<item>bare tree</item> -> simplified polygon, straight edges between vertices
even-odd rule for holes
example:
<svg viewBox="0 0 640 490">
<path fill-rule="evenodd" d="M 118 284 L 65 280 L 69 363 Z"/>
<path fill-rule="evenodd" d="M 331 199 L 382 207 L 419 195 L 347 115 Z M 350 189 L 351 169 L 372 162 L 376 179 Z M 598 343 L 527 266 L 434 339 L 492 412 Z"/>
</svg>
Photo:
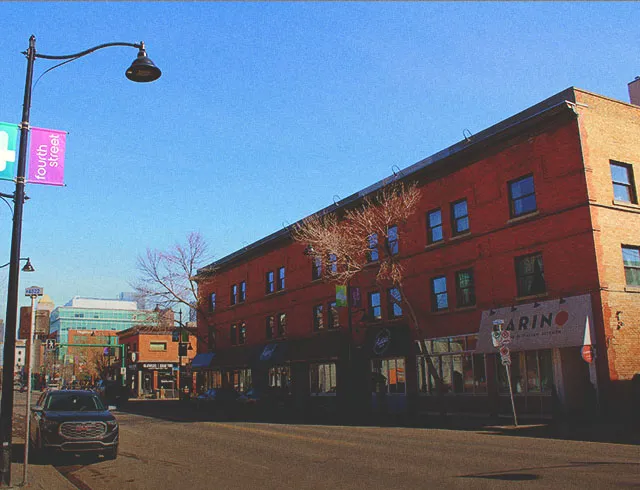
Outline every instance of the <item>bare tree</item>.
<svg viewBox="0 0 640 490">
<path fill-rule="evenodd" d="M 144 298 L 147 303 L 155 304 L 159 310 L 171 310 L 175 308 L 193 310 L 198 315 L 203 315 L 207 313 L 205 299 L 198 297 L 198 285 L 195 277 L 199 268 L 209 261 L 207 246 L 202 236 L 196 232 L 192 232 L 187 237 L 186 244 L 177 243 L 165 251 L 154 249 L 147 249 L 145 254 L 138 257 L 137 262 L 138 278 L 132 285 L 136 292 Z M 158 319 L 157 326 L 161 327 L 162 314 Z"/>
<path fill-rule="evenodd" d="M 314 215 L 304 220 L 292 230 L 292 235 L 294 240 L 306 245 L 306 253 L 316 260 L 326 263 L 334 263 L 336 267 L 325 267 L 324 279 L 331 282 L 349 285 L 352 279 L 358 274 L 371 262 L 370 255 L 374 249 L 379 253 L 376 281 L 380 284 L 392 284 L 401 294 L 389 298 L 408 313 L 409 320 L 414 329 L 419 329 L 420 322 L 404 288 L 404 268 L 397 250 L 397 245 L 400 239 L 401 227 L 416 211 L 421 197 L 421 192 L 416 183 L 405 184 L 397 181 L 385 186 L 375 195 L 365 197 L 359 206 L 346 210 L 339 216 L 334 213 L 322 215 Z M 427 362 L 438 387 L 441 388 L 441 381 L 428 355 Z"/>
</svg>

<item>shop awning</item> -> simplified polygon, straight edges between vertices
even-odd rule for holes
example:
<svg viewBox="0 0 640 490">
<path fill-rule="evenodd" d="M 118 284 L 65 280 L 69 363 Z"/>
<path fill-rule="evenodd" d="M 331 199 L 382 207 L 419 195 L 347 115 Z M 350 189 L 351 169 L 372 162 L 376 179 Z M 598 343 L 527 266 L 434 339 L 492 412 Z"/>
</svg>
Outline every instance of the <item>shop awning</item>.
<svg viewBox="0 0 640 490">
<path fill-rule="evenodd" d="M 273 342 L 265 345 L 258 350 L 257 361 L 260 364 L 271 364 L 269 365 L 281 364 L 288 361 L 287 355 L 288 346 L 288 342 L 284 341 L 277 342 Z"/>
<path fill-rule="evenodd" d="M 408 325 L 376 327 L 369 327 L 366 332 L 364 348 L 367 355 L 372 358 L 391 357 L 405 357 L 409 355 L 411 350 L 411 335 Z"/>
<path fill-rule="evenodd" d="M 502 328 L 511 332 L 511 342 L 507 345 L 511 351 L 518 351 L 578 346 L 583 345 L 586 329 L 590 332 L 591 337 L 595 343 L 595 337 L 592 330 L 593 322 L 591 298 L 589 294 L 583 295 L 530 303 L 483 311 L 478 336 L 476 352 L 485 353 L 495 353 L 499 350 L 492 344 L 492 333 L 496 327 L 493 322 L 501 319 L 504 323 Z"/>
<path fill-rule="evenodd" d="M 193 359 L 191 365 L 191 369 L 205 369 L 210 367 L 211 363 L 215 356 L 216 353 L 210 352 L 208 353 L 201 353 L 196 355 Z"/>
</svg>

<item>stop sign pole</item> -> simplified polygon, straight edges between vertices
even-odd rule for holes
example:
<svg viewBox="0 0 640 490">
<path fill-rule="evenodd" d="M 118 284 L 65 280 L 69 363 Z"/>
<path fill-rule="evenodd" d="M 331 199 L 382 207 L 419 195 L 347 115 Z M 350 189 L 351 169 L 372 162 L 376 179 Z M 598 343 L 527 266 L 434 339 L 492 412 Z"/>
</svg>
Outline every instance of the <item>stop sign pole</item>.
<svg viewBox="0 0 640 490">
<path fill-rule="evenodd" d="M 499 348 L 502 363 L 505 367 L 507 376 L 509 390 L 514 420 L 514 424 L 517 428 L 518 424 L 513 393 L 510 368 L 511 364 L 510 350 L 509 350 L 508 345 L 511 341 L 510 331 L 503 329 L 504 324 L 504 320 L 499 319 L 492 322 L 495 329 L 492 333 L 492 342 L 495 347 Z"/>
</svg>

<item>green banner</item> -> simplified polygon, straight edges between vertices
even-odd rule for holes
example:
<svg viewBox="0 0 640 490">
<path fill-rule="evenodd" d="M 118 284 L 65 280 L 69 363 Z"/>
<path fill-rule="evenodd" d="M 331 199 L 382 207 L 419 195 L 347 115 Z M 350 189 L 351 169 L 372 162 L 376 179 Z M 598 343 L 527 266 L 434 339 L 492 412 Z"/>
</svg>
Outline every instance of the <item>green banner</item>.
<svg viewBox="0 0 640 490">
<path fill-rule="evenodd" d="M 347 289 L 346 285 L 336 285 L 336 306 L 340 307 L 344 307 L 348 306 L 347 297 Z"/>
</svg>

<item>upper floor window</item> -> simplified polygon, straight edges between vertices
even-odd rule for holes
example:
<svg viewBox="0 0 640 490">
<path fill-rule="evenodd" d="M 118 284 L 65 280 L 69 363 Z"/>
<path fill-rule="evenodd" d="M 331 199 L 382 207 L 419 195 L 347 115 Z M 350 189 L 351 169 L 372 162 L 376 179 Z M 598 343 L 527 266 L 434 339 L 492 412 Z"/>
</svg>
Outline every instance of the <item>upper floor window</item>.
<svg viewBox="0 0 640 490">
<path fill-rule="evenodd" d="M 275 329 L 275 317 L 272 315 L 270 315 L 266 317 L 265 325 L 266 329 L 266 338 L 270 340 L 274 338 L 275 338 L 276 334 Z"/>
<path fill-rule="evenodd" d="M 323 305 L 317 305 L 313 307 L 313 327 L 314 331 L 318 331 L 324 329 L 323 309 Z"/>
<path fill-rule="evenodd" d="M 452 223 L 453 235 L 458 235 L 469 231 L 469 220 L 467 202 L 466 198 L 462 200 L 452 203 L 451 207 Z"/>
<path fill-rule="evenodd" d="M 629 286 L 640 286 L 640 247 L 623 246 L 622 249 L 623 261 L 625 273 L 626 283 Z"/>
<path fill-rule="evenodd" d="M 476 304 L 474 277 L 472 269 L 469 269 L 456 272 L 456 287 L 457 307 L 463 307 L 472 306 Z"/>
<path fill-rule="evenodd" d="M 216 294 L 215 292 L 210 294 L 210 301 L 209 308 L 210 312 L 214 312 L 216 308 Z"/>
<path fill-rule="evenodd" d="M 336 302 L 335 301 L 328 303 L 328 329 L 334 329 L 339 328 L 340 324 L 339 319 L 339 313 Z"/>
<path fill-rule="evenodd" d="M 369 305 L 369 318 L 372 320 L 380 320 L 382 317 L 380 292 L 375 291 L 368 293 Z"/>
<path fill-rule="evenodd" d="M 207 343 L 209 352 L 213 352 L 215 348 L 215 327 L 211 325 L 210 324 L 207 328 Z M 135 346 L 134 349 L 135 351 Z"/>
<path fill-rule="evenodd" d="M 230 305 L 234 305 L 237 304 L 238 298 L 238 285 L 234 283 L 231 287 L 230 296 Z"/>
<path fill-rule="evenodd" d="M 247 332 L 246 323 L 242 322 L 239 329 L 238 334 L 238 343 L 241 344 L 245 344 L 246 342 L 246 338 Z"/>
<path fill-rule="evenodd" d="M 388 227 L 387 234 L 387 247 L 388 253 L 392 256 L 398 254 L 399 250 L 398 233 L 398 227 L 395 225 Z"/>
<path fill-rule="evenodd" d="M 281 336 L 285 336 L 286 334 L 287 321 L 286 317 L 286 313 L 280 313 L 278 316 L 278 335 Z"/>
<path fill-rule="evenodd" d="M 427 213 L 427 239 L 429 244 L 438 242 L 443 240 L 442 214 L 440 209 L 436 209 L 431 211 Z"/>
<path fill-rule="evenodd" d="M 390 318 L 398 318 L 403 315 L 402 308 L 402 300 L 400 290 L 397 288 L 391 288 L 387 291 L 388 297 L 388 309 Z"/>
<path fill-rule="evenodd" d="M 631 203 L 637 203 L 637 199 L 635 189 L 632 166 L 630 165 L 617 162 L 611 162 L 610 165 L 614 194 L 614 200 Z"/>
<path fill-rule="evenodd" d="M 439 311 L 444 310 L 448 308 L 448 297 L 446 280 L 446 276 L 440 276 L 438 277 L 432 278 L 431 283 L 432 309 L 434 311 Z"/>
<path fill-rule="evenodd" d="M 237 345 L 238 341 L 238 327 L 235 323 L 230 326 L 230 341 L 231 345 Z"/>
<path fill-rule="evenodd" d="M 239 286 L 239 302 L 244 302 L 246 299 L 246 281 L 242 281 Z"/>
<path fill-rule="evenodd" d="M 156 352 L 166 352 L 167 350 L 167 343 L 165 342 L 155 342 L 151 341 L 149 345 L 149 351 Z"/>
<path fill-rule="evenodd" d="M 378 250 L 378 237 L 377 233 L 372 233 L 374 234 L 369 235 L 368 239 L 367 262 L 373 262 L 378 261 L 379 257 Z"/>
<path fill-rule="evenodd" d="M 338 270 L 337 263 L 337 258 L 336 254 L 331 253 L 328 257 L 328 264 L 327 268 L 328 272 L 332 274 L 336 274 Z"/>
<path fill-rule="evenodd" d="M 510 215 L 512 218 L 531 213 L 536 211 L 537 209 L 533 176 L 529 175 L 513 181 L 509 182 Z"/>
<path fill-rule="evenodd" d="M 544 273 L 542 253 L 533 254 L 519 257 L 516 257 L 515 262 L 517 286 L 517 293 L 519 297 L 546 293 L 546 286 L 544 278 Z"/>
<path fill-rule="evenodd" d="M 312 262 L 312 280 L 316 280 L 321 278 L 322 276 L 322 259 L 319 257 L 313 257 Z"/>
<path fill-rule="evenodd" d="M 277 290 L 283 290 L 285 287 L 285 267 L 280 267 L 278 270 Z"/>
<path fill-rule="evenodd" d="M 273 293 L 275 290 L 275 276 L 273 271 L 268 271 L 266 274 L 266 282 L 265 293 L 268 294 Z"/>
</svg>

